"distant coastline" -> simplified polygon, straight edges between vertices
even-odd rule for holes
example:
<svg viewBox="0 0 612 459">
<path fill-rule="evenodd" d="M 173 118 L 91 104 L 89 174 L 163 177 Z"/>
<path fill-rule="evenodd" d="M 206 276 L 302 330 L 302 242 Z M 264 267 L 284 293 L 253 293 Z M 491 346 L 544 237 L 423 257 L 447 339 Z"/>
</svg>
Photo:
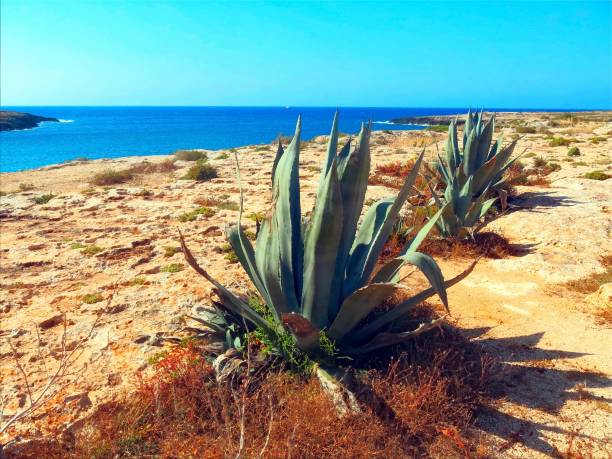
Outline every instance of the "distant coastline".
<svg viewBox="0 0 612 459">
<path fill-rule="evenodd" d="M 46 117 L 23 112 L 0 110 L 0 131 L 7 131 L 31 129 L 39 126 L 40 122 L 60 122 L 59 119 L 51 117 Z"/>
<path fill-rule="evenodd" d="M 3 110 L 33 114 L 44 114 L 43 120 L 55 120 L 35 129 L 27 128 L 0 133 L 2 156 L 0 160 L 0 173 L 34 169 L 80 158 L 95 159 L 137 156 L 166 155 L 180 149 L 198 149 L 215 150 L 235 148 L 246 145 L 268 144 L 280 135 L 292 136 L 298 114 L 304 119 L 303 138 L 308 139 L 327 134 L 336 107 L 124 107 L 2 106 Z M 365 107 L 340 107 L 340 131 L 349 134 L 357 133 L 362 122 L 372 120 L 374 130 L 421 130 L 436 123 L 446 124 L 458 114 L 462 117 L 468 108 L 403 107 L 387 108 Z M 538 113 L 552 117 L 577 110 L 543 110 L 491 108 L 486 112 L 509 113 Z M 605 113 L 605 119 L 612 119 L 612 112 L 597 111 L 591 113 Z"/>
</svg>

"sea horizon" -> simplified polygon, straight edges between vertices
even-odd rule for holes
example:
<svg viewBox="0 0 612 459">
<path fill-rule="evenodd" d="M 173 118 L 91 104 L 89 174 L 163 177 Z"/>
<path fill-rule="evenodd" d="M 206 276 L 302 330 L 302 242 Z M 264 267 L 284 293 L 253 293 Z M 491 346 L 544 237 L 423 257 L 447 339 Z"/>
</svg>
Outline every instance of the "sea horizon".
<svg viewBox="0 0 612 459">
<path fill-rule="evenodd" d="M 468 107 L 368 107 L 302 106 L 193 106 L 129 105 L 113 106 L 87 105 L 81 106 L 59 105 L 5 105 L 0 109 L 24 112 L 60 119 L 60 123 L 46 122 L 33 129 L 0 132 L 0 172 L 14 172 L 38 168 L 79 158 L 96 159 L 136 156 L 165 155 L 180 149 L 196 149 L 217 150 L 271 142 L 279 135 L 292 135 L 298 114 L 302 116 L 303 122 L 302 132 L 305 139 L 327 134 L 333 114 L 337 108 L 340 112 L 340 130 L 349 134 L 357 133 L 361 122 L 372 121 L 374 130 L 423 130 L 423 125 L 391 123 L 391 119 L 404 117 L 461 114 L 467 112 Z M 537 112 L 602 111 L 601 109 L 575 109 L 494 107 L 485 108 L 485 112 Z"/>
</svg>

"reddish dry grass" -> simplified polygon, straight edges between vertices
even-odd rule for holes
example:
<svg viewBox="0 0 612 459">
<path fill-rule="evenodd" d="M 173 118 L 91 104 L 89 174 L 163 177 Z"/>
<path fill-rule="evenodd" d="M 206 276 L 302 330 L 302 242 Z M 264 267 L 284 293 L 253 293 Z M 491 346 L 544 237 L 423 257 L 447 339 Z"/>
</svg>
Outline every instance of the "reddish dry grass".
<svg viewBox="0 0 612 459">
<path fill-rule="evenodd" d="M 435 258 L 436 257 L 447 259 L 472 259 L 478 257 L 484 257 L 494 259 L 500 259 L 512 256 L 518 256 L 524 254 L 523 250 L 513 246 L 509 242 L 505 237 L 493 232 L 484 232 L 475 234 L 474 239 L 457 239 L 449 238 L 445 239 L 437 238 L 428 238 L 420 246 L 419 251 L 427 254 Z M 379 262 L 380 266 L 385 263 L 398 256 L 404 248 L 409 239 L 415 234 L 408 235 L 406 239 L 394 233 L 389 238 L 383 249 Z"/>
<path fill-rule="evenodd" d="M 235 457 L 240 451 L 243 457 L 328 457 L 332 458 L 443 457 L 483 457 L 482 446 L 467 433 L 486 381 L 488 364 L 481 351 L 451 329 L 444 329 L 419 338 L 402 348 L 401 357 L 389 359 L 389 354 L 370 356 L 366 373 L 360 377 L 355 388 L 362 405 L 363 414 L 340 418 L 314 378 L 305 378 L 282 373 L 270 373 L 257 384 L 228 386 L 215 383 L 213 371 L 193 347 L 176 348 L 157 364 L 154 376 L 143 382 L 130 397 L 101 407 L 87 425 L 70 438 L 61 442 L 34 445 L 19 457 L 74 458 L 154 457 Z"/>
<path fill-rule="evenodd" d="M 574 291 L 587 295 L 594 293 L 604 284 L 612 282 L 612 255 L 606 255 L 601 258 L 601 263 L 605 269 L 604 271 L 594 273 L 588 277 L 564 283 L 563 286 Z M 593 312 L 597 325 L 612 325 L 612 306 L 608 305 L 604 305 Z"/>
<path fill-rule="evenodd" d="M 399 190 L 403 185 L 407 176 L 414 167 L 415 161 L 410 160 L 404 163 L 396 162 L 392 163 L 382 164 L 376 167 L 375 172 L 371 174 L 368 181 L 369 185 L 377 185 Z M 415 182 L 414 187 L 417 194 L 409 197 L 409 201 L 413 206 L 424 205 L 432 198 L 431 193 L 427 185 L 427 181 L 423 175 L 419 174 Z M 428 176 L 433 176 L 436 174 L 425 164 L 422 169 Z"/>
<path fill-rule="evenodd" d="M 566 282 L 564 285 L 565 287 L 583 294 L 588 294 L 596 292 L 600 286 L 606 283 L 612 282 L 612 255 L 606 255 L 600 258 L 601 263 L 605 269 L 604 271 L 595 273 L 588 277 L 577 280 Z"/>
<path fill-rule="evenodd" d="M 428 254 L 433 257 L 439 257 L 447 259 L 460 259 L 482 257 L 494 259 L 499 259 L 523 254 L 522 250 L 511 245 L 505 237 L 493 232 L 483 232 L 475 234 L 474 239 L 427 239 L 421 246 L 420 251 Z"/>
</svg>

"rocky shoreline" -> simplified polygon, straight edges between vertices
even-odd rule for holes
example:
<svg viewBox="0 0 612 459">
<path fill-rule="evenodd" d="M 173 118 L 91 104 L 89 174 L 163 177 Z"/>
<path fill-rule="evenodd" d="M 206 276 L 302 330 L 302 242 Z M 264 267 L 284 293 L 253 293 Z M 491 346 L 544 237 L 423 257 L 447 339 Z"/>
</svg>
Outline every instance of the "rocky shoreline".
<svg viewBox="0 0 612 459">
<path fill-rule="evenodd" d="M 495 112 L 497 117 L 503 121 L 520 120 L 527 121 L 532 118 L 544 117 L 547 118 L 562 116 L 571 117 L 581 117 L 588 116 L 603 122 L 612 120 L 612 114 L 608 111 L 584 111 L 582 112 Z M 429 126 L 448 126 L 452 120 L 457 119 L 457 125 L 460 126 L 464 124 L 464 117 L 462 113 L 457 115 L 441 115 L 419 116 L 403 117 L 391 119 L 390 122 L 396 124 L 409 124 Z"/>
<path fill-rule="evenodd" d="M 59 119 L 20 112 L 2 110 L 0 113 L 0 132 L 2 131 L 23 130 L 38 127 L 41 122 L 59 122 Z"/>
</svg>

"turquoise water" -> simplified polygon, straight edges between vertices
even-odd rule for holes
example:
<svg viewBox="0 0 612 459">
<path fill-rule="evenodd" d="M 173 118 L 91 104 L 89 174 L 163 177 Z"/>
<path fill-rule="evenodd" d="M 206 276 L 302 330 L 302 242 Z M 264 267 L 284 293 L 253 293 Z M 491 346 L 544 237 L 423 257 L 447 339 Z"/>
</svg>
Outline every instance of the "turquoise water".
<svg viewBox="0 0 612 459">
<path fill-rule="evenodd" d="M 137 155 L 167 154 L 179 149 L 218 149 L 270 142 L 279 134 L 292 135 L 297 116 L 301 113 L 303 120 L 303 137 L 307 138 L 328 133 L 335 108 L 330 107 L 99 107 L 3 107 L 3 109 L 27 112 L 38 115 L 54 117 L 65 121 L 60 123 L 43 123 L 38 127 L 31 130 L 0 132 L 0 172 L 18 171 L 58 163 L 80 157 L 92 159 Z M 340 131 L 350 133 L 357 132 L 362 121 L 373 120 L 373 129 L 422 129 L 417 126 L 388 124 L 389 119 L 406 116 L 465 113 L 468 109 L 458 108 L 351 108 L 340 108 Z"/>
</svg>

